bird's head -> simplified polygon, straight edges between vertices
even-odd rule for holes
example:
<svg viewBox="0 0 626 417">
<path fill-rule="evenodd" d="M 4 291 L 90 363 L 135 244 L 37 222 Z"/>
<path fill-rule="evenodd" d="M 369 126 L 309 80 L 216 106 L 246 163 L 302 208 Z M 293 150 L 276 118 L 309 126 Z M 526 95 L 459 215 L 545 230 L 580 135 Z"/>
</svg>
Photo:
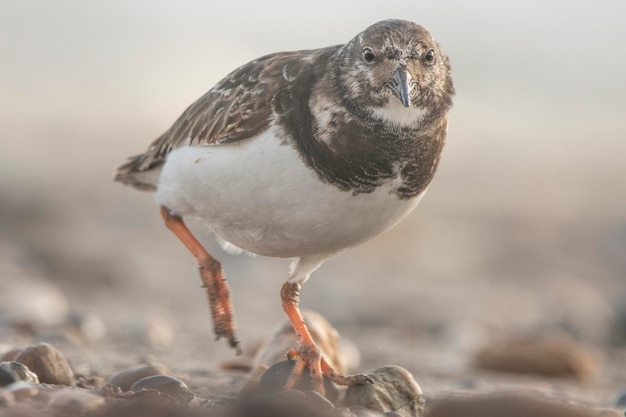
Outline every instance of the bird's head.
<svg viewBox="0 0 626 417">
<path fill-rule="evenodd" d="M 431 111 L 442 109 L 446 111 L 451 105 L 454 91 L 448 59 L 430 34 L 424 27 L 413 22 L 401 20 L 385 20 L 368 27 L 339 50 L 339 65 L 335 77 L 335 82 L 346 102 L 368 112 L 375 117 L 385 119 L 402 124 L 412 124 Z"/>
</svg>

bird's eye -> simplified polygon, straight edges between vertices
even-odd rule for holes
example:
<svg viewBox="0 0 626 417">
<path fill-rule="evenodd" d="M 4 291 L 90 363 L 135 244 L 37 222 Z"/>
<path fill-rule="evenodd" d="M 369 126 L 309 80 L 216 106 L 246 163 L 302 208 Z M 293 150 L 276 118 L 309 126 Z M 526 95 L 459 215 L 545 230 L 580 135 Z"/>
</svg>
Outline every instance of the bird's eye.
<svg viewBox="0 0 626 417">
<path fill-rule="evenodd" d="M 376 58 L 374 51 L 370 48 L 367 47 L 363 49 L 363 59 L 367 64 L 373 63 Z"/>
<path fill-rule="evenodd" d="M 427 64 L 431 64 L 434 63 L 435 58 L 435 54 L 433 49 L 429 49 L 424 56 L 424 60 Z"/>
</svg>

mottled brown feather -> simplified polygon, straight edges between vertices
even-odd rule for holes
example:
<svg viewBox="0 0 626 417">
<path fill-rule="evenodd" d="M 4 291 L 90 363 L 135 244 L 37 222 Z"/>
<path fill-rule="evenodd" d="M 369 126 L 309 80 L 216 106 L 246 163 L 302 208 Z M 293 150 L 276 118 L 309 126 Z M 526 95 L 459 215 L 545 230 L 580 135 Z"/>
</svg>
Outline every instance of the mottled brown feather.
<svg viewBox="0 0 626 417">
<path fill-rule="evenodd" d="M 273 117 L 271 103 L 274 95 L 281 90 L 284 84 L 289 82 L 284 75 L 284 71 L 290 63 L 301 62 L 302 58 L 316 51 L 299 51 L 297 52 L 284 52 L 268 55 L 245 64 L 228 75 L 186 109 L 174 124 L 151 144 L 145 153 L 131 157 L 116 170 L 114 179 L 142 190 L 155 190 L 155 185 L 149 181 L 145 181 L 143 173 L 158 168 L 164 163 L 168 153 L 173 149 L 186 145 L 231 143 L 252 137 L 261 133 L 268 128 Z"/>
</svg>

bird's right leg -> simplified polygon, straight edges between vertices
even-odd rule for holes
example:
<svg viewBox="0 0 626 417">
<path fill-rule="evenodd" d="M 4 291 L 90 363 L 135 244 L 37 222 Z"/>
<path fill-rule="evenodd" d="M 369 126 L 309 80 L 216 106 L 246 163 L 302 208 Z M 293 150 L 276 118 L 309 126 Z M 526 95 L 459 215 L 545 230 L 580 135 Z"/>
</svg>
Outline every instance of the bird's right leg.
<svg viewBox="0 0 626 417">
<path fill-rule="evenodd" d="M 189 230 L 181 217 L 171 214 L 165 206 L 161 206 L 161 214 L 164 220 L 166 227 L 176 235 L 192 254 L 198 263 L 200 274 L 203 284 L 206 289 L 212 316 L 216 338 L 226 337 L 230 346 L 236 349 L 237 354 L 241 354 L 241 344 L 236 335 L 236 328 L 234 320 L 234 311 L 231 300 L 229 287 L 222 270 L 221 264 L 215 259 L 208 252 Z"/>
</svg>

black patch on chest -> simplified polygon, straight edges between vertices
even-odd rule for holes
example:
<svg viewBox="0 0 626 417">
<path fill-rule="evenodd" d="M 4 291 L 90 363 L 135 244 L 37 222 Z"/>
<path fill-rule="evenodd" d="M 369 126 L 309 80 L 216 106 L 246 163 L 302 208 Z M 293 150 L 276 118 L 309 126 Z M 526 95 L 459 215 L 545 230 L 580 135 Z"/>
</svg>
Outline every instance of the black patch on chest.
<svg viewBox="0 0 626 417">
<path fill-rule="evenodd" d="M 309 99 L 316 83 L 323 75 L 317 71 L 311 71 L 304 74 L 273 97 L 272 108 L 278 125 L 284 129 L 286 140 L 297 148 L 305 164 L 315 171 L 320 179 L 344 191 L 357 193 L 370 193 L 380 186 L 399 176 L 402 180 L 395 192 L 399 199 L 410 199 L 422 193 L 433 178 L 445 140 L 446 122 L 444 115 L 430 114 L 417 128 L 396 128 L 366 115 L 363 109 L 352 108 L 344 102 L 344 107 L 332 123 L 333 133 L 326 142 L 321 140 L 315 128 L 316 122 L 308 106 Z M 349 114 L 349 119 L 342 116 Z"/>
</svg>

